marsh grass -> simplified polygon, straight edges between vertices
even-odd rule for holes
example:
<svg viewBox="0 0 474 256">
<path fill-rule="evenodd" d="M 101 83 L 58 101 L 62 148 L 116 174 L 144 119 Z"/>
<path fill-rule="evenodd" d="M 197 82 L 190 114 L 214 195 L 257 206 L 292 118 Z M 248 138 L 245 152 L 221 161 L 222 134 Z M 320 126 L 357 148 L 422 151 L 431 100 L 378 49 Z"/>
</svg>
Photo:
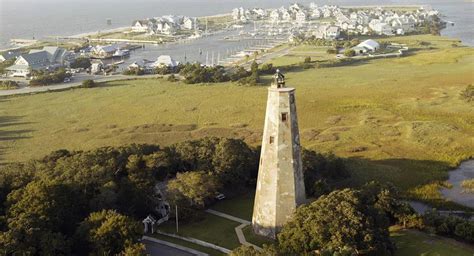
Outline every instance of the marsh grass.
<svg viewBox="0 0 474 256">
<path fill-rule="evenodd" d="M 452 42 L 441 37 L 411 37 L 413 45 L 419 41 L 431 41 L 430 45 L 437 49 L 423 49 L 408 57 L 372 60 L 358 65 L 318 69 L 300 69 L 286 74 L 287 85 L 296 88 L 296 99 L 302 146 L 322 152 L 333 152 L 337 155 L 345 158 L 353 174 L 352 182 L 356 185 L 372 180 L 390 182 L 406 191 L 447 178 L 447 171 L 474 154 L 474 116 L 472 105 L 460 99 L 459 94 L 469 84 L 473 84 L 474 49 L 466 47 L 451 47 Z M 71 150 L 85 150 L 105 146 L 115 146 L 136 143 L 149 143 L 167 145 L 181 141 L 209 136 L 241 138 L 253 145 L 259 145 L 261 140 L 267 93 L 266 86 L 253 86 L 243 87 L 232 83 L 188 85 L 178 82 L 169 82 L 163 79 L 134 80 L 110 82 L 95 88 L 3 98 L 0 104 L 0 117 L 12 117 L 0 119 L 0 141 L 2 148 L 0 159 L 2 163 L 39 158 L 52 151 L 65 148 Z M 271 81 L 271 76 L 263 76 L 262 81 Z"/>
</svg>

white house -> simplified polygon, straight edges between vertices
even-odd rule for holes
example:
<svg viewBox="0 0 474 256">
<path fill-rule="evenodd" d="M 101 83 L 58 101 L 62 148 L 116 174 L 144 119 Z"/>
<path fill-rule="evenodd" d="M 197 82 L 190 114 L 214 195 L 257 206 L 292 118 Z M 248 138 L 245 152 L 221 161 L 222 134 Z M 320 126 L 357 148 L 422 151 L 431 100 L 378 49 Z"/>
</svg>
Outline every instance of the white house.
<svg viewBox="0 0 474 256">
<path fill-rule="evenodd" d="M 266 10 L 261 8 L 254 8 L 253 10 L 252 8 L 252 11 L 256 16 L 258 19 L 263 19 L 267 14 Z"/>
<path fill-rule="evenodd" d="M 319 19 L 321 16 L 321 11 L 318 9 L 313 9 L 311 15 L 312 18 L 315 19 Z"/>
<path fill-rule="evenodd" d="M 281 11 L 282 13 L 282 15 L 281 16 L 283 21 L 287 21 L 287 22 L 292 20 L 292 16 L 291 16 L 290 12 L 285 9 Z"/>
<path fill-rule="evenodd" d="M 380 49 L 380 45 L 377 41 L 370 39 L 369 39 L 360 43 L 356 46 L 351 49 L 354 50 L 357 55 L 364 54 L 370 52 L 375 52 Z"/>
<path fill-rule="evenodd" d="M 297 3 L 293 3 L 295 4 L 291 4 L 288 9 L 290 11 L 288 12 L 297 13 L 303 10 L 303 6 Z"/>
<path fill-rule="evenodd" d="M 281 15 L 279 11 L 280 10 L 274 9 L 276 10 L 272 10 L 270 14 L 270 20 L 274 22 L 277 22 L 281 20 Z"/>
<path fill-rule="evenodd" d="M 296 14 L 296 22 L 300 23 L 304 23 L 307 19 L 306 13 L 302 11 L 298 11 Z"/>
<path fill-rule="evenodd" d="M 336 26 L 329 26 L 326 30 L 325 35 L 325 39 L 329 39 L 333 40 L 338 38 L 340 35 L 340 31 L 341 33 L 340 27 Z"/>
<path fill-rule="evenodd" d="M 182 26 L 181 26 L 182 28 L 187 30 L 191 30 L 196 28 L 196 18 L 192 18 L 186 17 L 183 20 Z"/>
<path fill-rule="evenodd" d="M 132 23 L 132 31 L 135 32 L 147 32 L 148 30 L 148 21 L 146 20 L 137 20 Z"/>
<path fill-rule="evenodd" d="M 57 47 L 45 47 L 40 50 L 32 50 L 27 54 L 22 54 L 15 60 L 14 64 L 6 69 L 10 76 L 17 76 L 26 77 L 30 74 L 32 70 L 54 70 L 61 67 L 68 66 L 75 60 L 75 56 L 73 52 L 70 52 L 65 49 Z"/>
</svg>

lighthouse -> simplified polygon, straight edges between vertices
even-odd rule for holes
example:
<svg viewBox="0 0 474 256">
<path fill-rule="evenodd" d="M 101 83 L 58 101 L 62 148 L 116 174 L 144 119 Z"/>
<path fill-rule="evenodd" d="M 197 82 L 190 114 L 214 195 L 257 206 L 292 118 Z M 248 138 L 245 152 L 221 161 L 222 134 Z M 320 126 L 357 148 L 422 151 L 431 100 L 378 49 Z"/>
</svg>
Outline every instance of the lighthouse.
<svg viewBox="0 0 474 256">
<path fill-rule="evenodd" d="M 295 89 L 291 88 L 285 86 L 285 76 L 277 70 L 272 83 L 268 90 L 268 94 L 264 128 L 256 191 L 252 221 L 253 230 L 257 234 L 275 239 L 277 234 L 295 211 L 297 206 L 305 202 L 305 189 L 302 168 L 301 149 L 296 108 Z"/>
</svg>

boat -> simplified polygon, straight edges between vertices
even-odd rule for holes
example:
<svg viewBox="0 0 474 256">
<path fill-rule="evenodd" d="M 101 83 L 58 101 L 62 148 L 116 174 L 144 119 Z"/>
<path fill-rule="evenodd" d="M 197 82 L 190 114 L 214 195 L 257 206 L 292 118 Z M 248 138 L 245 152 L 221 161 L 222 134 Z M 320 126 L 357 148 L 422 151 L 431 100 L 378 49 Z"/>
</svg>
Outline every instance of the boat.
<svg viewBox="0 0 474 256">
<path fill-rule="evenodd" d="M 114 52 L 113 57 L 125 57 L 130 55 L 130 51 L 128 50 L 124 50 L 118 49 Z"/>
</svg>

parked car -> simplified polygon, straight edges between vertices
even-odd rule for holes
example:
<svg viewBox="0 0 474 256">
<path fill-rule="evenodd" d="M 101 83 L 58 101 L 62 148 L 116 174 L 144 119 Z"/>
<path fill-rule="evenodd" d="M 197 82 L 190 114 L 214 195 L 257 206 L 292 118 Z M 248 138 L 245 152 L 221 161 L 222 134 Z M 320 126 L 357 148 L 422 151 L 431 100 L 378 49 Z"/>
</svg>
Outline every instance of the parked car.
<svg viewBox="0 0 474 256">
<path fill-rule="evenodd" d="M 221 200 L 225 199 L 226 198 L 224 194 L 222 193 L 218 193 L 215 197 L 215 199 L 220 201 Z"/>
<path fill-rule="evenodd" d="M 64 83 L 68 83 L 71 82 L 71 78 L 68 77 L 64 79 Z"/>
</svg>

